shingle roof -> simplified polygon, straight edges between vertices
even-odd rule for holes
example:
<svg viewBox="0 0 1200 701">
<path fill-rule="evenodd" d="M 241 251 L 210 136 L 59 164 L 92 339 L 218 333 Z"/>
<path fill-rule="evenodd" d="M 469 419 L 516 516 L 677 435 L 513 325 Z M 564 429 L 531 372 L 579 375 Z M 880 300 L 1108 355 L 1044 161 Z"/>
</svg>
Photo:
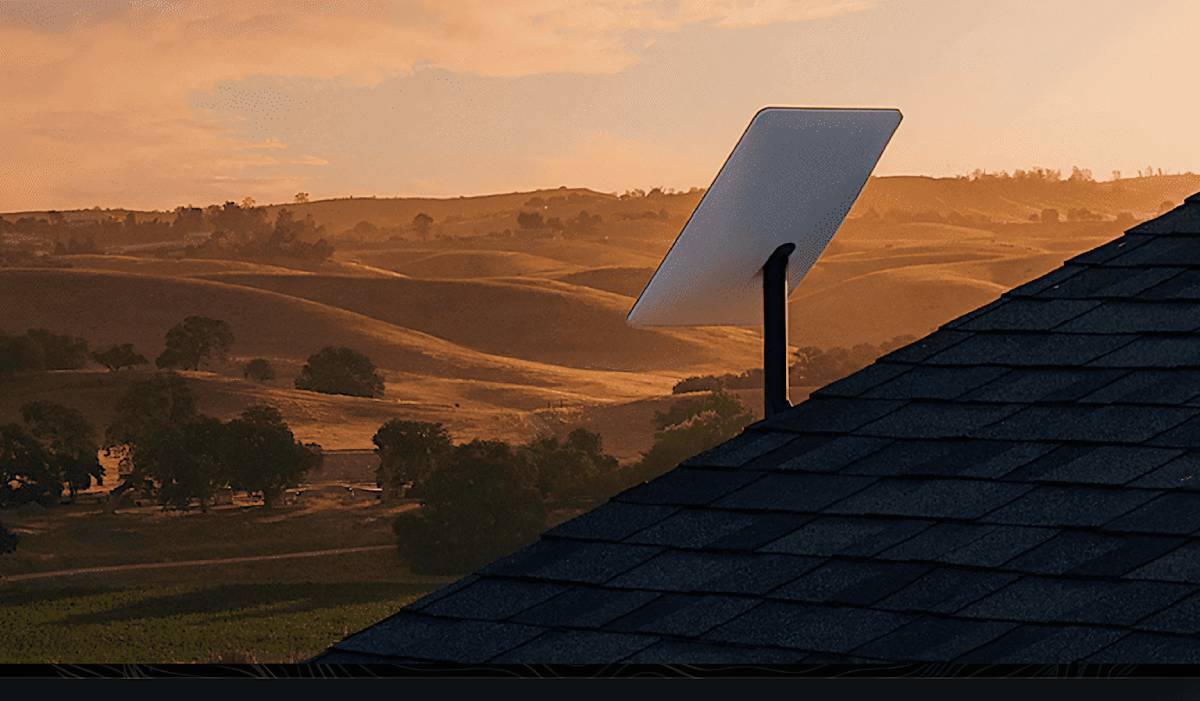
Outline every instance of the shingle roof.
<svg viewBox="0 0 1200 701">
<path fill-rule="evenodd" d="M 422 660 L 479 663 L 764 663 L 797 662 L 1147 663 L 1200 661 L 1200 442 L 1200 194 L 1181 206 L 1025 285 L 812 395 L 810 399 L 546 534 L 535 544 L 335 645 L 326 661 Z"/>
</svg>

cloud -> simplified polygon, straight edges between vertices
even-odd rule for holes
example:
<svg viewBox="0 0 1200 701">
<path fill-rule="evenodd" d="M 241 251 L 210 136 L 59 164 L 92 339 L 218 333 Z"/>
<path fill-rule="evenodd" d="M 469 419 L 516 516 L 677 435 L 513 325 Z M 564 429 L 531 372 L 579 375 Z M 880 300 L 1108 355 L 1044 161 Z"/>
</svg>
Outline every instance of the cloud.
<svg viewBox="0 0 1200 701">
<path fill-rule="evenodd" d="M 645 0 L 511 0 L 308 2 L 289 0 L 210 0 L 202 3 L 159 0 L 97 0 L 85 4 L 10 0 L 0 4 L 0 87 L 6 101 L 0 113 L 0 133 L 8 146 L 0 165 L 0 209 L 108 203 L 119 196 L 130 206 L 162 206 L 183 199 L 248 195 L 268 199 L 281 181 L 289 188 L 326 163 L 321 154 L 293 154 L 285 143 L 249 143 L 237 136 L 236 124 L 221 123 L 191 104 L 191 96 L 212 91 L 221 83 L 259 75 L 336 79 L 366 86 L 426 64 L 486 76 L 517 76 L 546 73 L 611 74 L 635 64 L 646 37 L 699 25 L 738 27 L 807 20 L 860 10 L 871 3 L 856 0 L 669 2 Z M 246 104 L 244 118 L 254 119 L 256 104 Z M 280 152 L 268 158 L 262 150 Z M 244 182 L 244 191 L 230 191 Z"/>
</svg>

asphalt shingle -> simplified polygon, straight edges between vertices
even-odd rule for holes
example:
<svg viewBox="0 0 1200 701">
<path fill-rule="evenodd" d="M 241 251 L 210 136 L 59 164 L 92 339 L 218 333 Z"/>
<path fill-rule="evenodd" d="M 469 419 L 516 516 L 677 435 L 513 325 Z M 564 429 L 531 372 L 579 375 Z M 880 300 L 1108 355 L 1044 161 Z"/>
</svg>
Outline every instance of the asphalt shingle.
<svg viewBox="0 0 1200 701">
<path fill-rule="evenodd" d="M 1178 538 L 1165 537 L 1112 535 L 1087 532 L 1066 531 L 1004 564 L 1004 568 L 1039 574 L 1119 577 L 1177 548 L 1183 541 Z"/>
<path fill-rule="evenodd" d="M 930 566 L 898 563 L 833 560 L 772 591 L 771 597 L 815 603 L 844 604 L 867 606 L 906 586 L 929 570 Z"/>
<path fill-rule="evenodd" d="M 988 520 L 1005 524 L 1035 526 L 1056 526 L 1099 527 L 1129 512 L 1158 495 L 1155 491 L 1110 489 L 1076 486 L 1040 486 L 986 516 Z"/>
<path fill-rule="evenodd" d="M 746 611 L 759 603 L 758 599 L 746 597 L 736 597 L 713 595 L 666 594 L 608 624 L 607 628 L 618 631 L 692 637 L 696 637 Z"/>
<path fill-rule="evenodd" d="M 644 484 L 637 486 L 618 495 L 617 500 L 625 502 L 666 505 L 704 505 L 740 488 L 758 478 L 756 473 L 682 468 L 678 468 Z"/>
<path fill-rule="evenodd" d="M 1078 368 L 1134 341 L 1134 337 L 1120 334 L 1092 335 L 1057 333 L 978 333 L 964 341 L 932 356 L 927 362 L 933 365 L 976 366 L 980 365 L 1065 367 Z"/>
<path fill-rule="evenodd" d="M 1079 662 L 1128 634 L 1123 630 L 1086 626 L 1062 626 L 1022 625 L 992 642 L 962 656 L 954 661 L 969 664 L 1067 664 Z"/>
<path fill-rule="evenodd" d="M 423 660 L 438 660 L 454 662 L 480 662 L 528 641 L 545 632 L 543 628 L 500 622 L 442 619 L 406 612 L 402 612 L 341 641 L 335 648 L 346 651 Z"/>
<path fill-rule="evenodd" d="M 977 518 L 1017 498 L 1031 489 L 1030 485 L 1010 484 L 986 480 L 937 479 L 915 480 L 897 478 L 881 480 L 860 493 L 842 500 L 828 508 L 828 512 L 861 515 L 869 514 L 903 516 L 931 519 L 968 519 Z"/>
<path fill-rule="evenodd" d="M 905 440 L 894 442 L 881 450 L 846 467 L 845 473 L 884 476 L 949 476 L 991 478 L 999 478 L 1053 450 L 1056 445 L 1023 442 L 952 440 Z"/>
<path fill-rule="evenodd" d="M 845 555 L 850 556 L 871 556 L 908 539 L 932 525 L 932 521 L 839 517 L 817 517 L 792 533 L 763 547 L 763 551 L 809 556 Z"/>
<path fill-rule="evenodd" d="M 746 469 L 757 469 L 777 471 L 833 472 L 877 451 L 891 443 L 890 439 L 852 436 L 815 436 L 804 435 L 796 438 L 778 450 L 761 459 L 748 464 Z"/>
<path fill-rule="evenodd" d="M 548 664 L 571 665 L 615 663 L 657 642 L 658 638 L 652 636 L 621 633 L 571 630 L 573 631 L 552 631 L 523 645 L 489 660 L 498 664 Z"/>
<path fill-rule="evenodd" d="M 647 546 L 544 539 L 510 556 L 485 567 L 482 572 L 501 576 L 534 577 L 555 581 L 590 583 L 602 583 L 659 553 L 661 548 Z"/>
<path fill-rule="evenodd" d="M 874 478 L 862 476 L 797 473 L 793 474 L 769 474 L 741 489 L 719 500 L 716 505 L 723 508 L 783 511 L 810 513 L 819 511 L 827 506 L 863 489 L 874 482 Z"/>
<path fill-rule="evenodd" d="M 766 602 L 708 633 L 705 638 L 709 640 L 788 647 L 819 652 L 847 653 L 912 621 L 912 617 L 902 614 L 850 607 L 841 608 L 785 603 Z"/>
<path fill-rule="evenodd" d="M 895 438 L 953 438 L 973 435 L 980 429 L 1003 419 L 1021 409 L 1020 405 L 950 403 L 946 402 L 913 402 L 875 421 L 858 428 L 857 434 Z"/>
<path fill-rule="evenodd" d="M 1028 298 L 1026 299 L 1012 299 L 988 313 L 977 317 L 959 327 L 965 330 L 976 331 L 1049 331 L 1096 308 L 1101 302 L 1090 300 L 1047 299 Z"/>
<path fill-rule="evenodd" d="M 994 640 L 1015 628 L 1017 624 L 1005 622 L 977 621 L 949 619 L 926 618 L 914 621 L 854 651 L 858 654 L 885 659 L 916 661 L 933 661 L 953 659 Z"/>
<path fill-rule="evenodd" d="M 922 613 L 952 614 L 966 606 L 1006 586 L 1017 579 L 1018 574 L 940 567 L 929 572 L 876 604 L 876 608 Z"/>
<path fill-rule="evenodd" d="M 1142 618 L 1165 608 L 1193 590 L 1185 585 L 1139 581 L 1098 581 L 1029 577 L 1020 580 L 963 609 L 958 616 L 997 620 L 1131 625 Z"/>
<path fill-rule="evenodd" d="M 814 557 L 797 557 L 779 554 L 723 554 L 677 551 L 668 551 L 615 578 L 609 585 L 613 587 L 674 592 L 745 594 L 763 594 L 801 575 L 819 565 L 821 560 Z"/>
</svg>

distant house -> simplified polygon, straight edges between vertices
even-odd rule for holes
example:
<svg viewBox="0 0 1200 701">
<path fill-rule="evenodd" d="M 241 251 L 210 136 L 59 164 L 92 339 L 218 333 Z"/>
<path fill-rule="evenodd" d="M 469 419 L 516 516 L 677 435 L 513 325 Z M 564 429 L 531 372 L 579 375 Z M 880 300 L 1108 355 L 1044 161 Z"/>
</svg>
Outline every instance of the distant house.
<svg viewBox="0 0 1200 701">
<path fill-rule="evenodd" d="M 544 535 L 539 542 L 416 602 L 394 616 L 345 639 L 318 658 L 322 662 L 436 661 L 466 663 L 839 663 L 901 662 L 1012 663 L 1200 663 L 1200 194 L 1183 205 L 1025 285 L 812 395 L 811 399 Z"/>
</svg>

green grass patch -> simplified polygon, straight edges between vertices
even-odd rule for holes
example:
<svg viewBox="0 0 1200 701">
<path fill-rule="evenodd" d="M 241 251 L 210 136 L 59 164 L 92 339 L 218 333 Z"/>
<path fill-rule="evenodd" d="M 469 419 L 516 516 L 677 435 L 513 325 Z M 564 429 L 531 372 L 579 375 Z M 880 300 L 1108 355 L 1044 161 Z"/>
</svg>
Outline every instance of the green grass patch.
<svg viewBox="0 0 1200 701">
<path fill-rule="evenodd" d="M 246 662 L 286 662 L 306 660 L 342 637 L 386 617 L 433 587 L 427 583 L 359 582 L 293 582 L 156 585 L 111 589 L 90 585 L 60 585 L 56 588 L 7 586 L 0 591 L 0 663 L 31 663 Z"/>
</svg>

